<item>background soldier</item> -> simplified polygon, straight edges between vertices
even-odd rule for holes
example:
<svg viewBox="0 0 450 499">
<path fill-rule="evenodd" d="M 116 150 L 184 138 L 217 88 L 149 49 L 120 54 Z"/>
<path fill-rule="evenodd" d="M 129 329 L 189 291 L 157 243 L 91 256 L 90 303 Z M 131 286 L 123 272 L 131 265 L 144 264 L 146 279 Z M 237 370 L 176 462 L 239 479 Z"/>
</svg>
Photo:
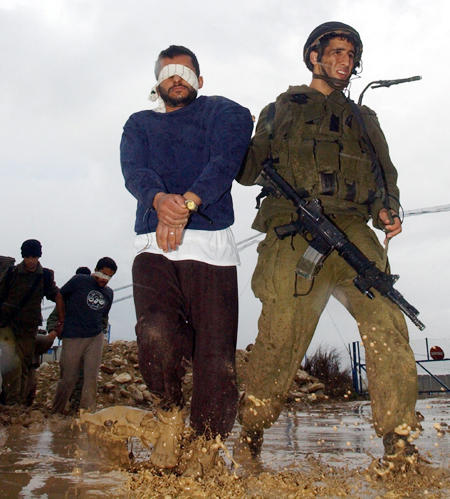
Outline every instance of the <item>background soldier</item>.
<svg viewBox="0 0 450 499">
<path fill-rule="evenodd" d="M 264 430 L 277 419 L 294 376 L 313 336 L 319 318 L 331 295 L 340 301 L 355 318 L 366 351 L 367 371 L 375 430 L 383 439 L 386 455 L 401 454 L 405 456 L 414 454 L 416 450 L 401 425 L 413 428 L 417 426 L 415 407 L 417 392 L 417 377 L 414 357 L 408 342 L 408 333 L 404 317 L 394 304 L 377 293 L 374 300 L 367 299 L 352 283 L 356 272 L 334 251 L 325 261 L 324 266 L 312 282 L 295 274 L 296 265 L 309 244 L 299 235 L 279 241 L 273 227 L 288 223 L 297 215 L 290 201 L 270 195 L 264 201 L 252 226 L 268 234 L 258 247 L 259 259 L 251 282 L 254 293 L 262 302 L 262 312 L 259 321 L 259 333 L 249 358 L 247 388 L 241 401 L 239 414 L 243 429 L 235 454 L 250 451 L 254 457 L 260 452 Z M 384 230 L 387 240 L 401 232 L 396 171 L 389 157 L 388 147 L 374 112 L 365 106 L 356 106 L 342 93 L 360 65 L 363 46 L 358 32 L 348 25 L 337 22 L 328 22 L 319 26 L 311 33 L 304 47 L 304 62 L 313 73 L 310 85 L 292 86 L 262 111 L 239 182 L 245 185 L 253 185 L 265 159 L 272 155 L 277 170 L 304 198 L 319 198 L 325 213 L 370 260 L 384 271 L 387 265 L 385 253 L 375 234 L 366 224 L 370 218 L 375 227 Z M 375 150 L 380 165 L 377 169 L 369 152 L 370 142 Z"/>
</svg>

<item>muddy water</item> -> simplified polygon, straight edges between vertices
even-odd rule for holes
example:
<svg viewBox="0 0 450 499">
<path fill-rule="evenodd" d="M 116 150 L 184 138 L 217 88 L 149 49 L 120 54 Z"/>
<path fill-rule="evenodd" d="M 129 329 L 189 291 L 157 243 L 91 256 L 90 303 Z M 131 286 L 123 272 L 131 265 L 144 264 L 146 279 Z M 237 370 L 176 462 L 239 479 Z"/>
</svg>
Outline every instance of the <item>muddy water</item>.
<svg viewBox="0 0 450 499">
<path fill-rule="evenodd" d="M 277 470 L 287 467 L 311 454 L 333 465 L 359 466 L 370 465 L 371 456 L 380 457 L 383 453 L 382 440 L 376 437 L 370 423 L 371 413 L 369 402 L 352 403 L 346 402 L 330 405 L 318 405 L 302 411 L 285 411 L 279 420 L 265 435 L 262 458 L 265 467 Z M 421 451 L 438 466 L 448 466 L 450 453 L 450 403 L 450 399 L 426 399 L 418 401 L 417 409 L 425 418 L 422 424 L 424 431 L 416 442 Z M 448 431 L 442 437 L 436 428 Z"/>
<path fill-rule="evenodd" d="M 119 470 L 96 448 L 91 447 L 85 435 L 73 430 L 68 419 L 53 418 L 44 423 L 26 428 L 16 425 L 0 429 L 0 497 L 58 498 L 63 497 L 127 497 L 132 495 L 123 488 L 130 478 L 129 474 Z M 298 411 L 284 411 L 277 423 L 266 432 L 262 455 L 262 466 L 258 473 L 268 471 L 289 483 L 292 497 L 406 497 L 406 495 L 387 495 L 371 494 L 367 489 L 367 484 L 361 485 L 364 494 L 356 496 L 346 492 L 344 485 L 333 494 L 324 491 L 310 495 L 305 492 L 299 493 L 298 477 L 282 475 L 288 470 L 308 470 L 310 456 L 318 458 L 325 463 L 343 471 L 342 482 L 363 480 L 363 474 L 358 471 L 367 468 L 372 460 L 371 455 L 378 457 L 383 453 L 380 440 L 374 436 L 370 424 L 370 406 L 368 402 L 347 402 L 339 404 L 320 405 Z M 448 469 L 450 449 L 450 398 L 420 399 L 417 408 L 425 417 L 423 424 L 424 430 L 417 442 L 422 454 L 430 460 L 432 467 Z M 262 475 L 255 475 L 245 485 L 245 496 L 260 497 L 285 497 L 284 492 L 262 492 L 254 483 L 262 483 Z M 429 482 L 421 492 L 419 479 L 416 493 L 408 493 L 408 497 L 450 497 L 450 484 L 441 482 L 438 491 L 432 492 Z M 238 497 L 242 492 L 226 493 L 226 486 L 217 497 Z M 143 487 L 150 498 L 160 495 L 155 490 Z M 230 449 L 238 431 L 237 426 L 227 444 Z M 183 493 L 178 492 L 173 495 L 184 497 L 191 497 L 185 485 Z M 213 497 L 207 493 L 199 496 L 196 492 L 195 497 Z M 132 497 L 142 497 L 142 493 L 137 492 Z"/>
<path fill-rule="evenodd" d="M 81 497 L 96 493 L 101 497 L 110 494 L 124 481 L 124 475 L 101 462 L 94 453 L 82 451 L 88 449 L 89 444 L 86 437 L 74 434 L 69 421 L 54 420 L 25 429 L 18 425 L 0 429 L 0 443 L 2 449 L 0 455 L 0 497 L 28 497 L 32 498 L 75 497 Z"/>
</svg>

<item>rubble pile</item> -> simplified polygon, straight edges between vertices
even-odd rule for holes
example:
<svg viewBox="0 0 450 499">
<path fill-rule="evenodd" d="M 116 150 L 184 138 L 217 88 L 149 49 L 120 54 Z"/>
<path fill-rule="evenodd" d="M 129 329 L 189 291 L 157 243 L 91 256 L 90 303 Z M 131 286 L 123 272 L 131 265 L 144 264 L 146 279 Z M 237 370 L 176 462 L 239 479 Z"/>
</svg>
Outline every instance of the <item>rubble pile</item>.
<svg viewBox="0 0 450 499">
<path fill-rule="evenodd" d="M 295 377 L 288 393 L 286 402 L 289 404 L 296 403 L 312 403 L 322 401 L 328 399 L 328 397 L 325 393 L 325 385 L 317 378 L 312 376 L 302 369 L 298 369 Z M 241 391 L 245 391 L 245 386 L 243 382 L 248 361 L 248 355 L 253 345 L 249 345 L 245 350 L 237 350 L 236 355 L 236 364 L 238 383 Z"/>
<path fill-rule="evenodd" d="M 145 408 L 151 406 L 152 396 L 143 380 L 139 370 L 136 341 L 116 341 L 104 347 L 98 380 L 97 399 L 97 405 L 99 409 L 113 405 L 126 405 L 137 406 Z M 33 405 L 43 409 L 50 409 L 56 389 L 56 384 L 59 378 L 59 361 L 44 362 L 37 371 L 38 383 L 35 401 Z M 72 398 L 74 402 L 71 407 L 74 413 L 78 407 L 80 386 L 78 386 Z"/>
<path fill-rule="evenodd" d="M 119 405 L 131 406 L 146 409 L 154 407 L 156 401 L 146 385 L 139 370 L 136 341 L 121 341 L 105 344 L 98 378 L 97 401 L 97 409 Z M 37 389 L 35 399 L 31 407 L 15 406 L 8 407 L 4 406 L 0 419 L 0 425 L 10 424 L 16 421 L 25 426 L 33 421 L 49 416 L 60 373 L 58 361 L 48 361 L 41 364 L 37 371 Z M 325 386 L 318 379 L 299 369 L 287 397 L 287 404 L 296 404 L 317 402 L 328 398 L 324 393 Z M 248 353 L 251 349 L 251 345 L 245 350 L 236 350 L 236 365 L 239 388 L 241 392 L 245 390 L 243 379 L 248 360 Z M 192 369 L 190 363 L 186 363 L 186 373 L 183 380 L 183 394 L 188 407 L 192 391 Z M 67 409 L 67 415 L 75 416 L 78 410 L 81 392 L 81 378 L 72 396 L 70 408 Z M 31 420 L 26 419 L 30 415 Z"/>
<path fill-rule="evenodd" d="M 314 402 L 328 399 L 328 396 L 324 394 L 325 385 L 317 378 L 308 374 L 307 372 L 299 368 L 287 396 L 287 402 Z"/>
<path fill-rule="evenodd" d="M 103 353 L 98 382 L 98 395 L 97 402 L 98 408 L 114 405 L 129 405 L 145 407 L 152 401 L 152 397 L 143 379 L 139 370 L 137 350 L 137 346 L 135 341 L 117 341 L 106 346 Z"/>
</svg>

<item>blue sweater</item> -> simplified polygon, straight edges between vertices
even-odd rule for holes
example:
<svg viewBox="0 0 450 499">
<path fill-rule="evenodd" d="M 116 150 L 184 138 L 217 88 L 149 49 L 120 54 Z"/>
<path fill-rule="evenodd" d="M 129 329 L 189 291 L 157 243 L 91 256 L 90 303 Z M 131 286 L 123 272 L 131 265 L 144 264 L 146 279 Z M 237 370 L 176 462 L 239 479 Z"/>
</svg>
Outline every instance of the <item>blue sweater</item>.
<svg viewBox="0 0 450 499">
<path fill-rule="evenodd" d="M 194 102 L 179 110 L 167 113 L 160 113 L 149 110 L 139 112 L 132 115 L 125 124 L 121 142 L 121 164 L 126 187 L 137 200 L 135 231 L 139 234 L 156 231 L 157 217 L 152 205 L 155 194 L 159 192 L 182 194 L 187 191 L 195 192 L 202 200 L 200 211 L 212 220 L 212 224 L 196 213 L 191 216 L 187 228 L 206 230 L 219 230 L 230 226 L 234 221 L 232 200 L 230 191 L 232 182 L 239 170 L 250 141 L 253 125 L 250 113 L 247 109 L 228 99 L 217 96 L 200 96 Z"/>
</svg>

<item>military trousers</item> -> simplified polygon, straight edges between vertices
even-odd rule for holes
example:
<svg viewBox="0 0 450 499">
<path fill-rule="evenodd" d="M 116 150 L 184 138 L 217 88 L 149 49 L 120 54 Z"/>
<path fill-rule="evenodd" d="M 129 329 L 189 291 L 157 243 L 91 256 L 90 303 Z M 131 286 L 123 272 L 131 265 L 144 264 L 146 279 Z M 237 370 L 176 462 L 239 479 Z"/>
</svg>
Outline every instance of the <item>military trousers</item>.
<svg viewBox="0 0 450 499">
<path fill-rule="evenodd" d="M 404 317 L 398 308 L 386 298 L 375 292 L 375 299 L 371 300 L 362 294 L 352 283 L 356 273 L 335 251 L 328 257 L 311 287 L 311 281 L 294 276 L 297 263 L 307 247 L 306 241 L 298 235 L 291 239 L 279 240 L 272 229 L 258 247 L 259 256 L 252 281 L 252 287 L 255 294 L 262 302 L 262 310 L 259 320 L 259 332 L 254 346 L 249 355 L 245 393 L 240 402 L 239 417 L 241 423 L 246 430 L 257 431 L 267 428 L 276 421 L 281 411 L 288 391 L 312 338 L 322 312 L 331 296 L 339 300 L 356 320 L 365 350 L 368 382 L 375 430 L 379 436 L 392 432 L 397 425 L 405 423 L 414 428 L 417 424 L 415 409 L 417 394 L 417 374 L 414 355 L 409 345 L 408 331 Z M 361 251 L 380 268 L 384 270 L 385 265 L 383 248 L 375 234 L 359 216 L 336 217 L 335 222 Z M 303 296 L 294 297 L 295 287 Z"/>
<path fill-rule="evenodd" d="M 219 434 L 225 438 L 232 429 L 237 412 L 238 398 L 235 364 L 238 312 L 237 275 L 235 266 L 216 266 L 192 260 L 172 261 L 161 255 L 141 252 L 135 259 L 133 266 L 133 289 L 137 320 L 136 330 L 140 371 L 151 392 L 159 398 L 161 407 L 167 409 L 173 406 L 183 407 L 184 403 L 182 384 L 188 362 L 192 361 L 193 373 L 190 424 L 197 434 L 211 438 Z"/>
</svg>

